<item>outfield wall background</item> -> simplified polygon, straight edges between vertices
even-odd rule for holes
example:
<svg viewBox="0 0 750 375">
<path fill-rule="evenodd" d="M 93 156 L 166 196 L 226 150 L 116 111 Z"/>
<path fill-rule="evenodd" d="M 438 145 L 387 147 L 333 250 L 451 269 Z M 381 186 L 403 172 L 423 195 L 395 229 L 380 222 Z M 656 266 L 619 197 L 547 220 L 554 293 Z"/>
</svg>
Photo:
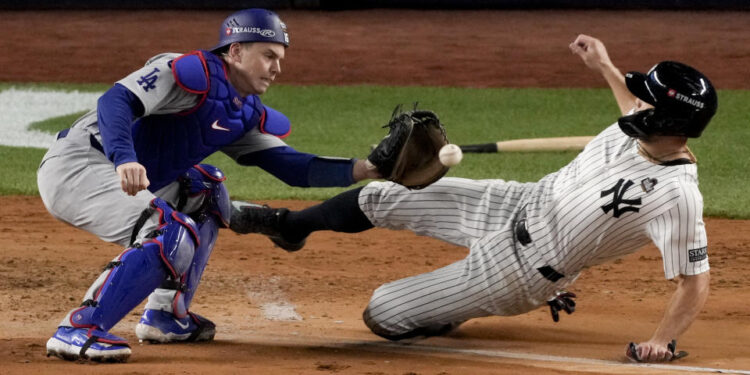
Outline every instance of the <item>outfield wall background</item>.
<svg viewBox="0 0 750 375">
<path fill-rule="evenodd" d="M 606 9 L 662 9 L 666 10 L 687 9 L 703 10 L 707 9 L 750 10 L 750 1 L 746 0 L 257 0 L 253 1 L 241 0 L 225 0 L 220 2 L 205 0 L 114 0 L 105 1 L 95 0 L 32 0 L 21 2 L 14 0 L 0 0 L 0 10 L 53 10 L 132 9 L 238 9 L 256 7 L 275 9 L 310 9 L 333 10 L 379 8 L 455 9 Z"/>
</svg>

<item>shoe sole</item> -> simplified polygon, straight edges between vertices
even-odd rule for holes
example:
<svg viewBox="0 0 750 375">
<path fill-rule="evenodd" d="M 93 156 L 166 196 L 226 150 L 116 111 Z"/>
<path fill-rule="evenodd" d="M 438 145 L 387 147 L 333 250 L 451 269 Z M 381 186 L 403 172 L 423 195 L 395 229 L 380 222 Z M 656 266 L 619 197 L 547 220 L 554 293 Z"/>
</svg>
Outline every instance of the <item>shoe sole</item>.
<svg viewBox="0 0 750 375">
<path fill-rule="evenodd" d="M 304 247 L 306 242 L 306 238 L 299 242 L 293 243 L 287 241 L 280 237 L 268 236 L 275 245 L 279 247 L 288 252 L 294 252 L 300 250 Z"/>
<path fill-rule="evenodd" d="M 129 358 L 131 354 L 130 348 L 124 347 L 117 349 L 103 351 L 89 347 L 84 357 L 79 356 L 80 347 L 66 343 L 52 336 L 47 343 L 47 356 L 54 356 L 69 361 L 88 360 L 98 362 L 119 363 L 126 362 Z"/>
<path fill-rule="evenodd" d="M 187 342 L 187 340 L 191 334 L 189 333 L 184 334 L 166 333 L 166 334 L 157 328 L 146 324 L 138 323 L 135 328 L 135 332 L 140 342 L 146 341 L 151 343 L 158 344 L 178 342 Z M 200 333 L 193 341 L 212 341 L 215 335 L 215 330 L 206 330 Z"/>
</svg>

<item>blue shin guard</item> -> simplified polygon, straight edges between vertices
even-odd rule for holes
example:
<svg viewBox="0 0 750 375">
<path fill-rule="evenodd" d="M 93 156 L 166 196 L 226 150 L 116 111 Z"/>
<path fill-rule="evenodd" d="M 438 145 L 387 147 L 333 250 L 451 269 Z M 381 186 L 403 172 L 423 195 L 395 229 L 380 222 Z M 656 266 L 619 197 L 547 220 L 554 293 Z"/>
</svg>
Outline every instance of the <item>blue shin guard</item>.
<svg viewBox="0 0 750 375">
<path fill-rule="evenodd" d="M 194 258 L 189 270 L 182 283 L 183 287 L 181 291 L 177 290 L 172 306 L 172 313 L 179 318 L 183 318 L 187 316 L 190 304 L 200 282 L 203 272 L 212 252 L 220 227 L 228 227 L 231 214 L 231 204 L 227 190 L 223 182 L 226 178 L 221 170 L 208 164 L 199 164 L 187 171 L 180 180 L 183 187 L 183 194 L 189 197 L 203 196 L 202 204 L 199 209 L 189 214 L 198 222 L 200 243 L 196 250 Z"/>
<path fill-rule="evenodd" d="M 200 246 L 198 238 L 198 227 L 191 218 L 174 210 L 163 200 L 156 198 L 151 202 L 151 206 L 159 215 L 160 226 L 150 239 L 140 244 L 125 250 L 110 263 L 88 291 L 82 306 L 70 312 L 60 326 L 87 329 L 93 334 L 108 331 L 168 277 L 179 279 L 185 276 L 190 267 L 196 248 Z M 106 339 L 103 335 L 99 335 L 102 340 Z"/>
<path fill-rule="evenodd" d="M 136 327 L 136 335 L 141 340 L 156 342 L 203 340 L 211 340 L 215 331 L 213 322 L 189 311 L 189 307 L 197 289 L 218 235 L 219 228 L 228 227 L 231 213 L 231 206 L 228 193 L 223 183 L 225 176 L 218 168 L 205 164 L 201 164 L 193 167 L 180 178 L 181 190 L 177 207 L 187 213 L 197 222 L 200 244 L 196 247 L 194 256 L 186 274 L 176 282 L 172 279 L 167 280 L 150 297 L 141 320 Z"/>
</svg>

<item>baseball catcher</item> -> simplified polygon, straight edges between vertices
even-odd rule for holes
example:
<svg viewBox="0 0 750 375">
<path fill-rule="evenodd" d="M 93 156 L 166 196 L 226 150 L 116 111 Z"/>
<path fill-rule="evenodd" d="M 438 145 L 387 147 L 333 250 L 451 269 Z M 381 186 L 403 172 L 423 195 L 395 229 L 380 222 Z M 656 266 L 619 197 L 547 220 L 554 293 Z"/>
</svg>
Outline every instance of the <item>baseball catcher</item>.
<svg viewBox="0 0 750 375">
<path fill-rule="evenodd" d="M 440 149 L 449 143 L 446 134 L 444 126 L 434 112 L 427 110 L 418 110 L 416 103 L 412 111 L 403 112 L 400 105 L 395 108 L 388 124 L 383 127 L 389 127 L 389 132 L 373 150 L 366 161 L 369 168 L 378 170 L 385 179 L 402 185 L 410 189 L 421 189 L 433 183 L 445 175 L 449 168 L 440 163 L 438 156 Z"/>
</svg>

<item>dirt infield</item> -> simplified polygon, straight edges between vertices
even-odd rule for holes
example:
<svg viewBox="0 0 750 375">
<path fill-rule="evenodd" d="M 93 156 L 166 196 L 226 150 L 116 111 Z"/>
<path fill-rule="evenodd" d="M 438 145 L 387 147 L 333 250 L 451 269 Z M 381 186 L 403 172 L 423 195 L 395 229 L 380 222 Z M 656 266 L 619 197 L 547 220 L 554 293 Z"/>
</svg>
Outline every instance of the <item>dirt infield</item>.
<svg viewBox="0 0 750 375">
<path fill-rule="evenodd" d="M 628 341 L 648 339 L 658 322 L 675 284 L 664 280 L 659 253 L 652 245 L 614 263 L 585 270 L 572 290 L 579 295 L 577 312 L 554 324 L 544 309 L 512 318 L 495 317 L 471 320 L 450 336 L 409 344 L 388 344 L 371 334 L 360 319 L 372 291 L 383 282 L 434 269 L 462 258 L 467 250 L 408 233 L 374 230 L 355 235 L 315 233 L 304 250 L 291 255 L 271 246 L 269 240 L 257 235 L 241 236 L 225 231 L 219 239 L 192 309 L 214 320 L 218 325 L 217 341 L 207 344 L 165 345 L 138 344 L 133 332 L 141 308 L 126 317 L 113 331 L 131 340 L 133 355 L 129 363 L 116 365 L 74 364 L 43 356 L 45 342 L 67 310 L 76 305 L 103 265 L 122 249 L 52 219 L 37 197 L 1 197 L 0 210 L 0 373 L 94 373 L 409 374 L 677 373 L 676 368 L 636 367 L 624 363 L 623 350 Z M 645 69 L 662 58 L 686 61 L 706 72 L 719 88 L 748 88 L 748 81 L 740 75 L 750 64 L 750 36 L 746 13 L 602 12 L 503 12 L 497 11 L 429 12 L 380 10 L 356 12 L 280 12 L 290 28 L 292 40 L 279 82 L 290 84 L 374 83 L 407 85 L 585 87 L 604 85 L 567 51 L 567 45 L 579 31 L 598 36 L 608 44 L 612 58 L 624 69 Z M 0 12 L 3 53 L 0 57 L 0 81 L 43 81 L 114 82 L 159 51 L 184 51 L 213 44 L 223 12 L 44 12 L 40 13 Z M 711 296 L 700 316 L 678 345 L 691 354 L 679 362 L 681 372 L 710 368 L 750 370 L 750 290 L 747 279 L 750 222 L 708 218 L 707 223 L 712 271 Z M 302 208 L 313 202 L 288 201 L 268 204 Z"/>
</svg>

